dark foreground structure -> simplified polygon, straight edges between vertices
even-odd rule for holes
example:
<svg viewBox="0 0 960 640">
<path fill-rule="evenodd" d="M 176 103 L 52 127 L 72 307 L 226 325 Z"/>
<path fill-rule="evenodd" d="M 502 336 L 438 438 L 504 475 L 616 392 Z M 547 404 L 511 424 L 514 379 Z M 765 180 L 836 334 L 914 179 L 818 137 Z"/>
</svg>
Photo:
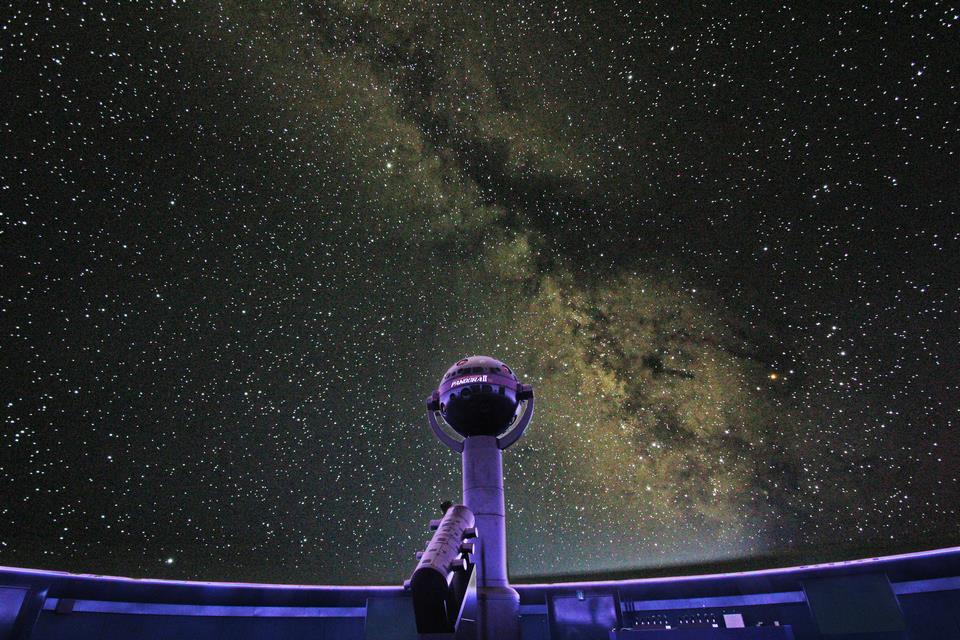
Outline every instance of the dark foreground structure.
<svg viewBox="0 0 960 640">
<path fill-rule="evenodd" d="M 960 640 L 960 548 L 821 565 L 690 577 L 516 585 L 509 582 L 502 454 L 523 435 L 533 416 L 535 394 L 502 361 L 476 355 L 454 363 L 426 402 L 428 424 L 439 440 L 462 456 L 463 504 L 444 503 L 442 517 L 430 523 L 434 532 L 405 585 L 357 587 L 239 584 L 130 579 L 0 567 L 0 640 L 231 639 L 309 638 L 313 640 L 778 640 Z"/>
<path fill-rule="evenodd" d="M 692 640 L 794 638 L 798 640 L 835 639 L 960 640 L 960 547 L 913 554 L 822 565 L 714 575 L 601 582 L 513 585 L 519 594 L 522 640 L 623 639 Z M 238 639 L 308 638 L 318 640 L 410 640 L 418 638 L 410 592 L 399 586 L 342 587 L 212 583 L 132 579 L 6 568 L 0 571 L 0 638 L 42 640 L 145 639 Z"/>
</svg>

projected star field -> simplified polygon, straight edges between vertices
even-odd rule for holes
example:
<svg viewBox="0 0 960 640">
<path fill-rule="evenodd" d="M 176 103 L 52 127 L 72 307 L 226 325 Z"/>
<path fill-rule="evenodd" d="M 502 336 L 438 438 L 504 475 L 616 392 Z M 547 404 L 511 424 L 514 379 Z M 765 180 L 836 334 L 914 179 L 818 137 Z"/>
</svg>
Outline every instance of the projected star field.
<svg viewBox="0 0 960 640">
<path fill-rule="evenodd" d="M 960 123 L 957 7 L 950 3 L 427 2 L 170 2 L 8 3 L 0 15 L 0 329 L 3 357 L 0 366 L 0 564 L 141 577 L 305 583 L 402 583 L 443 499 L 460 497 L 460 462 L 427 429 L 424 401 L 449 365 L 467 354 L 502 359 L 538 391 L 537 415 L 523 440 L 505 455 L 510 572 L 514 579 L 577 574 L 622 575 L 804 563 L 960 545 L 960 348 Z"/>
</svg>

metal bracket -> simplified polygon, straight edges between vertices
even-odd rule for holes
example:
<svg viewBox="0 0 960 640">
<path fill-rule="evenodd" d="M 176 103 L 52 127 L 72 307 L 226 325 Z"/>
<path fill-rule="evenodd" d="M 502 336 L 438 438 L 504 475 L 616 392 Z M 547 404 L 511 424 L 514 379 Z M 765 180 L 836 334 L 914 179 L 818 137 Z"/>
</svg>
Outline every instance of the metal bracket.
<svg viewBox="0 0 960 640">
<path fill-rule="evenodd" d="M 497 439 L 498 448 L 504 450 L 516 442 L 523 434 L 532 419 L 534 411 L 534 396 L 532 386 L 526 385 L 520 385 L 517 394 L 517 399 L 525 402 L 523 412 L 519 420 L 515 426 Z"/>
<path fill-rule="evenodd" d="M 463 440 L 459 440 L 455 438 L 442 428 L 438 422 L 437 416 L 439 415 L 439 393 L 435 391 L 428 397 L 426 402 L 428 422 L 435 435 L 446 445 L 455 452 L 462 453 L 464 446 Z"/>
<path fill-rule="evenodd" d="M 534 395 L 532 386 L 520 384 L 516 397 L 521 401 L 523 406 L 522 413 L 515 426 L 497 439 L 498 448 L 502 450 L 506 449 L 516 442 L 523 434 L 532 419 L 534 411 Z M 456 438 L 441 427 L 440 422 L 443 418 L 439 413 L 439 394 L 435 391 L 426 401 L 428 421 L 432 430 L 437 437 L 452 450 L 458 453 L 462 453 L 464 446 L 464 440 Z"/>
</svg>

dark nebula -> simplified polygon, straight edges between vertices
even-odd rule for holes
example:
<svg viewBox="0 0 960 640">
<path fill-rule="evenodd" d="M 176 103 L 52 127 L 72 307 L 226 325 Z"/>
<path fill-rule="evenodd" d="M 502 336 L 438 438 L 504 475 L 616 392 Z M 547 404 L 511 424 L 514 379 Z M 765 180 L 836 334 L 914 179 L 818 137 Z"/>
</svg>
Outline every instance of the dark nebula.
<svg viewBox="0 0 960 640">
<path fill-rule="evenodd" d="M 805 563 L 960 544 L 960 403 L 960 227 L 959 12 L 947 2 L 920 5 L 622 2 L 584 3 L 195 2 L 9 3 L 0 16 L 0 322 L 4 427 L 0 434 L 0 564 L 134 576 L 313 583 L 400 583 L 441 500 L 459 496 L 459 462 L 427 429 L 422 402 L 450 363 L 481 352 L 505 360 L 538 389 L 538 413 L 525 439 L 505 456 L 513 577 Z"/>
</svg>

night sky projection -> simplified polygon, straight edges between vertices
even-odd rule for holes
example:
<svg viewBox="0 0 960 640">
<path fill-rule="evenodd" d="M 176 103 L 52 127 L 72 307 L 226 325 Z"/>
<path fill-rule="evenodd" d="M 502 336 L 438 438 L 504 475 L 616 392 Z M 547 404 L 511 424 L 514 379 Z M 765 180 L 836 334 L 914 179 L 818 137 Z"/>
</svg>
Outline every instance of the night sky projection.
<svg viewBox="0 0 960 640">
<path fill-rule="evenodd" d="M 538 413 L 526 437 L 505 457 L 512 576 L 588 573 L 807 562 L 960 544 L 960 223 L 959 11 L 953 3 L 690 3 L 230 2 L 7 3 L 0 19 L 0 377 L 0 564 L 136 576 L 315 583 L 401 583 L 442 499 L 459 496 L 460 462 L 428 432 L 422 403 L 451 362 L 475 352 L 503 359 L 538 390 Z"/>
</svg>

